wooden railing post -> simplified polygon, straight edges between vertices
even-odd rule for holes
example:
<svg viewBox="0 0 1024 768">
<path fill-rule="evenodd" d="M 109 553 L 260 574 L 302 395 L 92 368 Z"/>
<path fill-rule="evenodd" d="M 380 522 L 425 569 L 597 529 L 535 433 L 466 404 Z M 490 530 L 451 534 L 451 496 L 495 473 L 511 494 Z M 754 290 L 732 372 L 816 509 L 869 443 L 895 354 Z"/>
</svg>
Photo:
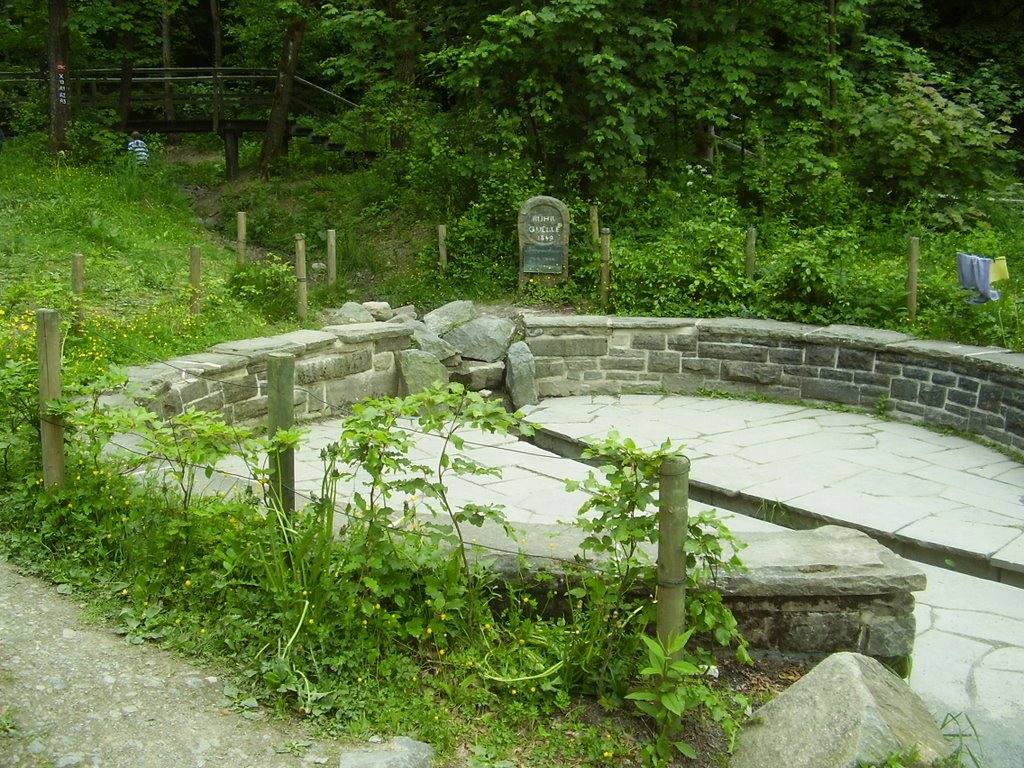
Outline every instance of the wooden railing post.
<svg viewBox="0 0 1024 768">
<path fill-rule="evenodd" d="M 753 226 L 747 229 L 746 237 L 745 258 L 745 272 L 747 279 L 753 279 L 755 274 L 756 264 L 756 248 L 757 230 Z"/>
<path fill-rule="evenodd" d="M 330 228 L 327 232 L 327 286 L 334 286 L 337 279 L 337 253 L 336 230 Z"/>
<path fill-rule="evenodd" d="M 439 224 L 437 228 L 438 232 L 439 266 L 441 274 L 445 274 L 447 263 L 447 248 L 446 244 L 447 230 L 447 226 L 444 224 Z"/>
<path fill-rule="evenodd" d="M 74 326 L 76 331 L 80 332 L 84 324 L 84 254 L 77 253 L 72 255 L 72 289 L 74 297 L 75 309 L 75 317 Z"/>
<path fill-rule="evenodd" d="M 297 314 L 300 320 L 305 320 L 308 312 L 306 265 L 305 238 L 304 234 L 295 234 L 295 270 L 297 285 Z"/>
<path fill-rule="evenodd" d="M 600 235 L 601 265 L 601 284 L 600 288 L 601 296 L 601 305 L 603 310 L 607 309 L 609 299 L 610 277 L 610 239 L 611 233 L 609 228 L 602 228 Z"/>
<path fill-rule="evenodd" d="M 238 263 L 244 266 L 247 258 L 246 251 L 247 229 L 247 213 L 239 210 L 236 214 L 236 247 Z"/>
<path fill-rule="evenodd" d="M 273 437 L 279 430 L 291 428 L 294 421 L 294 356 L 286 353 L 270 353 L 267 360 L 267 368 L 268 420 L 267 431 L 269 437 Z M 274 451 L 268 455 L 269 482 L 271 498 L 287 514 L 295 511 L 295 472 L 294 449 L 288 448 Z"/>
<path fill-rule="evenodd" d="M 191 296 L 190 311 L 192 315 L 199 315 L 201 310 L 201 251 L 199 246 L 192 246 L 190 253 L 190 276 Z"/>
<path fill-rule="evenodd" d="M 62 393 L 61 374 L 61 347 L 60 318 L 58 311 L 43 308 L 36 310 L 37 330 L 37 347 L 39 370 L 40 429 L 44 486 L 48 488 L 61 486 L 64 481 L 64 427 L 61 416 L 51 413 L 48 403 L 52 400 L 60 398 Z"/>
<path fill-rule="evenodd" d="M 907 284 L 907 299 L 908 319 L 911 324 L 916 321 L 917 304 L 919 257 L 920 253 L 920 241 L 918 237 L 911 237 L 909 247 L 909 258 Z"/>
<path fill-rule="evenodd" d="M 660 470 L 659 493 L 659 531 L 657 565 L 657 600 L 656 613 L 657 635 L 662 644 L 667 647 L 671 641 L 685 631 L 686 573 L 685 541 L 688 525 L 688 482 L 690 463 L 686 457 L 677 456 L 664 459 Z"/>
</svg>

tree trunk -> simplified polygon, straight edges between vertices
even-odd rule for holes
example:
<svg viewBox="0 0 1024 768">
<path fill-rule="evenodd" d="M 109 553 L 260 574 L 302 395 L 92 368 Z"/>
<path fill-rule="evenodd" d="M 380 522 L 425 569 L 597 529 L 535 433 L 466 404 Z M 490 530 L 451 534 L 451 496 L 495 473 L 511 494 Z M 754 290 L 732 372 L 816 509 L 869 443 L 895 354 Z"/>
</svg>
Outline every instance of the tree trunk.
<svg viewBox="0 0 1024 768">
<path fill-rule="evenodd" d="M 54 155 L 66 149 L 66 133 L 70 115 L 70 96 L 68 78 L 68 65 L 70 44 L 67 27 L 68 9 L 67 0 L 49 0 L 49 25 L 48 32 L 50 95 L 50 152 Z"/>
<path fill-rule="evenodd" d="M 219 68 L 222 64 L 222 45 L 221 14 L 219 0 L 210 0 L 211 21 L 213 37 L 214 53 L 214 66 Z"/>
<path fill-rule="evenodd" d="M 290 102 L 298 60 L 299 51 L 306 27 L 306 21 L 302 19 L 292 22 L 285 34 L 283 48 L 269 117 L 259 160 L 259 171 L 265 174 L 271 162 L 283 153 L 285 145 Z"/>
<path fill-rule="evenodd" d="M 162 66 L 165 70 L 163 87 L 164 99 L 164 116 L 166 121 L 174 121 L 176 113 L 171 82 L 167 70 L 173 65 L 171 46 L 171 20 L 167 0 L 164 0 L 161 19 L 161 36 L 162 40 L 161 49 Z"/>
</svg>

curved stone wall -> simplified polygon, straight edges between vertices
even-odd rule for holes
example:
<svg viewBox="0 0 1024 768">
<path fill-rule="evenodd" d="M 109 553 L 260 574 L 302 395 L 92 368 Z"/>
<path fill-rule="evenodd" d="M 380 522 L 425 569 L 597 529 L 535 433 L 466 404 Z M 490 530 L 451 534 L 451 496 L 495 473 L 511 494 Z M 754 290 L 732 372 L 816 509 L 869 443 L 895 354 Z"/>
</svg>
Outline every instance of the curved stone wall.
<svg viewBox="0 0 1024 768">
<path fill-rule="evenodd" d="M 760 320 L 528 315 L 525 319 L 527 342 L 535 358 L 538 397 L 576 395 L 667 392 L 690 395 L 709 391 L 762 396 L 777 400 L 835 403 L 867 410 L 883 411 L 894 417 L 972 433 L 1009 448 L 1024 451 L 1024 355 L 999 348 L 969 346 L 937 341 L 923 341 L 901 333 L 838 325 L 825 327 Z"/>
<path fill-rule="evenodd" d="M 822 327 L 760 320 L 527 315 L 523 319 L 527 344 L 533 356 L 537 397 L 660 392 L 687 394 L 714 392 L 763 396 L 775 400 L 835 403 L 974 434 L 1008 448 L 1024 452 L 1024 354 L 1001 349 L 921 340 L 900 333 L 847 326 Z M 208 351 L 129 371 L 140 399 L 164 418 L 191 407 L 222 412 L 232 422 L 261 420 L 266 414 L 266 357 L 275 351 L 296 355 L 296 418 L 315 418 L 332 413 L 332 407 L 372 396 L 400 394 L 395 354 L 412 346 L 411 331 L 402 324 L 378 322 L 334 326 L 218 345 Z M 496 373 L 484 383 L 490 389 L 504 380 L 499 360 Z M 475 389 L 472 379 L 458 379 Z"/>
</svg>

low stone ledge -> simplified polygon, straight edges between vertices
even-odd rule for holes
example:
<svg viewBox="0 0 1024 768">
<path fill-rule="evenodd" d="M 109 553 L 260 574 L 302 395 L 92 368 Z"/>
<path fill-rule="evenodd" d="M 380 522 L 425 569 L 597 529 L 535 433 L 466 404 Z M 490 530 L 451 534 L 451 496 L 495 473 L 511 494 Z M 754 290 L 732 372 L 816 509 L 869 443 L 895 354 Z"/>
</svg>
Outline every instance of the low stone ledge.
<svg viewBox="0 0 1024 768">
<path fill-rule="evenodd" d="M 889 662 L 912 654 L 915 636 L 914 593 L 926 587 L 926 574 L 862 533 L 837 526 L 827 526 L 818 529 L 736 534 L 747 545 L 740 553 L 746 572 L 721 577 L 710 587 L 718 590 L 738 621 L 740 629 L 758 652 L 776 652 L 787 657 L 820 658 L 837 651 L 852 650 Z M 545 591 L 551 589 L 550 577 L 564 580 L 567 565 L 580 555 L 583 533 L 566 526 L 516 524 L 517 542 L 510 542 L 500 527 L 489 524 L 468 530 L 471 543 L 482 545 L 477 555 L 500 577 Z M 526 559 L 517 554 L 493 555 L 493 549 L 509 549 L 517 546 Z"/>
<path fill-rule="evenodd" d="M 257 337 L 250 339 L 226 342 L 211 347 L 211 351 L 232 354 L 244 357 L 251 363 L 256 362 L 265 363 L 270 354 L 277 353 L 292 354 L 297 356 L 305 352 L 305 346 L 296 340 L 279 337 Z"/>
<path fill-rule="evenodd" d="M 847 347 L 875 349 L 910 340 L 914 338 L 900 332 L 887 330 L 845 325 L 830 325 L 809 330 L 805 335 L 806 340 L 816 343 L 831 343 Z"/>
<path fill-rule="evenodd" d="M 339 325 L 326 326 L 322 332 L 346 344 L 358 344 L 396 339 L 410 339 L 413 334 L 413 329 L 403 324 L 383 322 Z"/>
</svg>

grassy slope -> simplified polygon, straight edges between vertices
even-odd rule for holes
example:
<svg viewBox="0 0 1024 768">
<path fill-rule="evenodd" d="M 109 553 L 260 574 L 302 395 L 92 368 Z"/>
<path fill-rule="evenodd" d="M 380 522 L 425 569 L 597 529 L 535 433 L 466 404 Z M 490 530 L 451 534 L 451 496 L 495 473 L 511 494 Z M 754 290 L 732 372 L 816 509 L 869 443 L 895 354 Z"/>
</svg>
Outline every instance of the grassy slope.
<svg viewBox="0 0 1024 768">
<path fill-rule="evenodd" d="M 200 349 L 220 339 L 257 335 L 266 331 L 267 323 L 229 297 L 224 287 L 237 259 L 231 246 L 201 225 L 183 189 L 194 184 L 196 171 L 188 166 L 172 166 L 155 158 L 148 167 L 140 168 L 123 161 L 106 170 L 51 161 L 42 141 L 29 137 L 8 143 L 0 157 L 0 232 L 0 311 L 4 322 L 0 330 L 15 331 L 29 323 L 36 307 L 53 307 L 69 318 L 75 307 L 71 284 L 72 254 L 84 255 L 85 272 L 83 300 L 87 326 L 95 331 L 95 339 L 122 339 L 126 348 L 94 350 L 95 356 L 105 355 L 125 363 Z M 191 250 L 194 245 L 200 247 L 203 311 L 199 318 L 189 316 Z"/>
</svg>

